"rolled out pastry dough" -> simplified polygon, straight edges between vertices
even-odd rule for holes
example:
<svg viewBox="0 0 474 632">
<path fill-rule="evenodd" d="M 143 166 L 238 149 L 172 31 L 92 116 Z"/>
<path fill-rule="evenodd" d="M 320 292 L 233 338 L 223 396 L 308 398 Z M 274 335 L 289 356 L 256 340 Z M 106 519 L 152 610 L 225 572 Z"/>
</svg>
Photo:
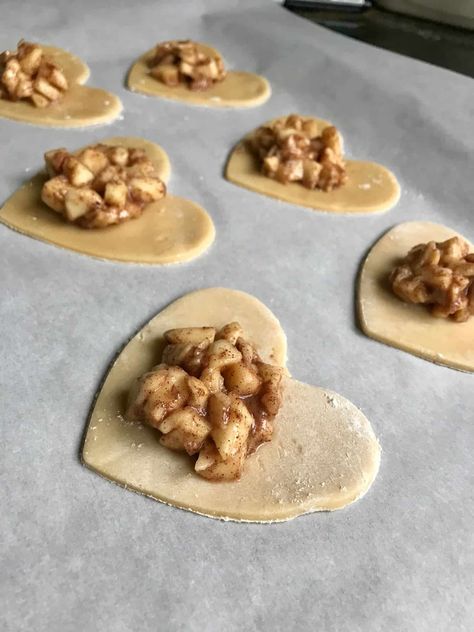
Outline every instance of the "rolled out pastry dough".
<svg viewBox="0 0 474 632">
<path fill-rule="evenodd" d="M 151 49 L 137 60 L 132 67 L 128 76 L 128 86 L 131 91 L 138 92 L 167 99 L 181 101 L 189 104 L 220 108 L 248 108 L 257 106 L 268 100 L 271 94 L 270 85 L 264 77 L 248 72 L 229 70 L 224 80 L 217 83 L 205 91 L 193 91 L 182 85 L 170 87 L 151 76 L 148 63 L 154 54 L 155 49 Z M 215 49 L 207 45 L 198 43 L 198 48 L 206 54 L 214 55 L 219 54 Z"/>
<path fill-rule="evenodd" d="M 142 215 L 137 219 L 103 229 L 84 229 L 65 221 L 63 217 L 46 206 L 40 199 L 40 192 L 46 176 L 39 174 L 15 191 L 0 210 L 0 221 L 18 231 L 35 238 L 78 252 L 100 258 L 135 263 L 164 264 L 188 261 L 202 254 L 214 240 L 215 232 L 213 222 L 205 210 L 194 202 L 167 194 L 162 200 L 148 205 Z M 164 182 L 168 181 L 170 174 L 170 165 L 168 157 L 164 150 L 154 143 L 136 137 L 112 137 L 99 141 L 111 145 L 117 144 L 129 147 L 142 148 L 155 165 L 157 173 Z"/>
<path fill-rule="evenodd" d="M 173 303 L 154 318 L 127 344 L 108 373 L 91 415 L 82 455 L 87 466 L 117 483 L 168 504 L 212 517 L 242 521 L 269 522 L 287 520 L 308 512 L 337 509 L 360 498 L 373 482 L 379 467 L 380 449 L 369 422 L 355 406 L 339 395 L 286 378 L 284 404 L 275 422 L 275 433 L 272 442 L 263 445 L 248 459 L 240 481 L 225 483 L 209 482 L 194 473 L 192 459 L 187 455 L 171 451 L 159 444 L 159 433 L 149 427 L 124 421 L 123 414 L 128 391 L 133 381 L 159 361 L 165 330 L 175 327 L 209 325 L 220 327 L 234 319 L 240 322 L 250 342 L 257 344 L 263 360 L 284 365 L 286 357 L 286 337 L 278 321 L 269 309 L 249 294 L 222 288 L 212 288 L 192 293 Z"/>
<path fill-rule="evenodd" d="M 429 222 L 408 222 L 399 225 L 389 231 L 379 240 L 368 254 L 360 273 L 358 292 L 358 308 L 360 324 L 364 332 L 370 337 L 438 364 L 465 371 L 474 371 L 474 317 L 463 323 L 456 323 L 448 319 L 434 318 L 425 306 L 406 303 L 401 300 L 392 292 L 387 280 L 390 272 L 398 261 L 405 256 L 413 246 L 433 240 L 443 241 L 459 234 L 447 227 Z"/>
<path fill-rule="evenodd" d="M 120 99 L 115 95 L 107 91 L 82 85 L 87 81 L 90 73 L 88 66 L 77 57 L 62 49 L 41 45 L 48 58 L 62 68 L 69 84 L 69 89 L 61 99 L 45 108 L 39 108 L 27 101 L 10 101 L 0 98 L 0 116 L 22 122 L 45 126 L 72 128 L 77 127 L 83 127 L 111 122 L 120 114 L 122 107 Z"/>
<path fill-rule="evenodd" d="M 293 204 L 335 213 L 368 213 L 386 211 L 396 204 L 400 195 L 400 187 L 393 173 L 383 166 L 373 162 L 350 160 L 345 160 L 348 180 L 344 185 L 328 193 L 318 189 L 311 190 L 296 182 L 283 184 L 262 174 L 257 159 L 248 146 L 248 139 L 256 132 L 253 131 L 237 144 L 230 156 L 226 168 L 226 178 L 238 186 Z M 314 119 L 322 129 L 331 124 L 326 121 L 319 119 Z M 302 117 L 308 119 L 313 117 Z"/>
</svg>

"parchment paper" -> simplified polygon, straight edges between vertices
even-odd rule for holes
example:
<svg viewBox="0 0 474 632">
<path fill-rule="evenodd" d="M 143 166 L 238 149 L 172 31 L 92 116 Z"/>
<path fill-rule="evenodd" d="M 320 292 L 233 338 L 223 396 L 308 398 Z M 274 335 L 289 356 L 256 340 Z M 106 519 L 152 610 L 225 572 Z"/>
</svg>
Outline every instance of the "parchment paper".
<svg viewBox="0 0 474 632">
<path fill-rule="evenodd" d="M 168 2 L 87 0 L 72 2 L 2 0 L 0 48 L 13 47 L 21 36 L 67 48 L 86 59 L 92 71 L 89 83 L 118 93 L 125 106 L 123 119 L 107 127 L 77 131 L 42 129 L 0 120 L 1 201 L 42 165 L 42 151 L 55 146 L 78 147 L 107 135 L 140 134 L 163 145 L 172 162 L 171 193 L 194 199 L 213 215 L 218 237 L 208 254 L 190 264 L 164 268 L 100 262 L 24 237 L 0 225 L 1 335 L 1 491 L 0 531 L 2 538 L 0 627 L 5 631 L 91 632 L 318 630 L 340 632 L 472 630 L 474 615 L 473 588 L 474 376 L 439 367 L 363 337 L 354 321 L 354 282 L 363 254 L 386 229 L 402 221 L 417 219 L 444 223 L 474 239 L 474 83 L 470 79 L 346 39 L 295 17 L 269 0 Z M 165 305 L 188 291 L 218 284 L 254 293 L 276 313 L 288 334 L 290 371 L 296 378 L 338 391 L 361 407 L 372 423 L 383 447 L 381 472 L 369 494 L 356 505 L 332 514 L 318 514 L 271 526 L 222 523 L 168 507 L 119 488 L 79 465 L 78 454 L 89 408 L 107 366 L 131 334 Z M 389 213 L 365 217 L 336 217 L 277 202 L 231 185 L 221 176 L 228 151 L 240 137 L 266 119 L 295 111 L 332 120 L 344 133 L 348 154 L 384 163 L 397 174 L 404 190 L 399 205 Z M 273 98 L 261 108 L 238 111 L 207 110 L 129 93 L 122 85 L 131 61 L 158 40 L 186 37 L 208 42 L 222 51 L 230 66 L 263 74 L 272 82 Z"/>
</svg>

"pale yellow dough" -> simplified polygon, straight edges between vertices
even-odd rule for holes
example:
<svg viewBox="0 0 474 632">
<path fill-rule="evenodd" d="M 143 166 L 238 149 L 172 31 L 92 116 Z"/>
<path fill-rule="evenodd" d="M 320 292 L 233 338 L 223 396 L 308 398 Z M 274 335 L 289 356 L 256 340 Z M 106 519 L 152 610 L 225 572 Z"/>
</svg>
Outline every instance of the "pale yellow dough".
<svg viewBox="0 0 474 632">
<path fill-rule="evenodd" d="M 430 241 L 443 241 L 459 234 L 445 226 L 427 222 L 409 222 L 398 225 L 383 236 L 372 249 L 364 262 L 359 279 L 358 298 L 359 317 L 362 329 L 370 337 L 438 364 L 465 371 L 474 371 L 474 317 L 463 323 L 456 323 L 450 320 L 433 317 L 425 306 L 406 303 L 402 301 L 393 294 L 388 283 L 388 275 L 398 261 L 405 256 L 413 246 Z"/>
<path fill-rule="evenodd" d="M 4 99 L 0 99 L 0 117 L 37 125 L 69 128 L 96 125 L 110 122 L 118 116 L 122 109 L 121 100 L 113 94 L 101 89 L 88 87 L 82 85 L 89 77 L 89 68 L 79 58 L 64 50 L 49 46 L 42 46 L 45 53 L 51 60 L 62 68 L 69 83 L 69 89 L 61 100 L 44 108 L 37 108 L 32 103 L 25 101 L 12 102 Z"/>
<path fill-rule="evenodd" d="M 252 73 L 240 71 L 228 71 L 225 79 L 204 91 L 193 91 L 184 86 L 169 87 L 151 76 L 148 62 L 153 56 L 155 49 L 152 49 L 139 58 L 132 67 L 128 76 L 128 86 L 131 91 L 144 93 L 148 95 L 181 101 L 191 104 L 212 107 L 248 108 L 260 105 L 269 99 L 271 92 L 270 84 L 265 78 Z M 198 43 L 198 48 L 206 54 L 218 54 L 215 49 L 207 45 Z"/>
<path fill-rule="evenodd" d="M 257 158 L 248 147 L 248 139 L 255 133 L 252 132 L 239 142 L 230 155 L 226 168 L 226 178 L 235 184 L 248 189 L 286 202 L 319 210 L 341 213 L 368 213 L 385 211 L 391 208 L 398 202 L 400 195 L 400 187 L 393 173 L 381 165 L 372 162 L 351 160 L 346 160 L 348 180 L 346 184 L 328 193 L 318 189 L 311 190 L 298 183 L 283 184 L 262 174 Z M 317 122 L 321 130 L 331 124 L 320 119 L 311 119 Z M 302 117 L 308 119 L 313 117 Z"/>
<path fill-rule="evenodd" d="M 191 201 L 167 194 L 165 198 L 148 206 L 141 217 L 116 226 L 100 229 L 86 230 L 65 221 L 63 217 L 46 206 L 40 199 L 41 189 L 46 177 L 43 173 L 39 174 L 15 191 L 0 210 L 0 221 L 23 234 L 78 252 L 100 258 L 127 262 L 157 264 L 177 263 L 190 260 L 202 254 L 214 240 L 215 232 L 212 220 L 203 208 Z M 132 137 L 112 137 L 100 141 L 110 145 L 118 144 L 128 147 L 143 148 L 154 163 L 159 176 L 165 183 L 170 175 L 170 163 L 167 155 L 161 147 L 144 139 Z"/>
<path fill-rule="evenodd" d="M 235 319 L 241 323 L 250 342 L 257 345 L 264 360 L 284 366 L 286 359 L 286 338 L 281 326 L 270 310 L 253 297 L 238 291 L 220 288 L 212 288 L 189 294 L 169 306 L 148 323 L 125 347 L 108 374 L 91 415 L 82 455 L 85 464 L 114 482 L 166 503 L 212 517 L 242 521 L 269 522 L 287 520 L 308 512 L 338 509 L 358 499 L 367 491 L 377 474 L 380 458 L 380 448 L 368 421 L 354 405 L 339 395 L 286 378 L 284 405 L 275 422 L 276 430 L 272 442 L 263 445 L 248 459 L 241 481 L 228 483 L 214 483 L 201 478 L 194 472 L 192 458 L 169 450 L 159 444 L 159 433 L 151 428 L 125 421 L 123 415 L 130 384 L 159 361 L 163 343 L 163 334 L 168 328 L 208 325 L 219 327 Z"/>
</svg>

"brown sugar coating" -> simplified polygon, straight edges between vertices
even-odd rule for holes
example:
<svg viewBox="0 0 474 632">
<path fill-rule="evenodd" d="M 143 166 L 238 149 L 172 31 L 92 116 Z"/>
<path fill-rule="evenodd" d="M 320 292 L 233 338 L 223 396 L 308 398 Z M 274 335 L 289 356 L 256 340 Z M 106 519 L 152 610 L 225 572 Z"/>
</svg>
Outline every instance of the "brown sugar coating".
<svg viewBox="0 0 474 632">
<path fill-rule="evenodd" d="M 46 168 L 50 177 L 43 185 L 41 198 L 50 208 L 64 216 L 66 220 L 84 228 L 102 228 L 140 217 L 147 205 L 162 198 L 166 193 L 165 185 L 155 172 L 155 167 L 143 149 L 137 149 L 99 144 L 86 148 L 77 154 L 71 154 L 64 148 L 49 151 L 45 155 Z"/>
<path fill-rule="evenodd" d="M 162 355 L 162 363 L 140 378 L 131 393 L 127 418 L 132 421 L 138 421 L 156 428 L 162 433 L 160 443 L 173 450 L 184 451 L 191 455 L 198 455 L 194 470 L 201 476 L 211 480 L 233 480 L 239 478 L 243 470 L 246 458 L 264 442 L 272 440 L 273 420 L 282 403 L 282 385 L 283 369 L 261 361 L 253 346 L 245 340 L 241 326 L 234 321 L 218 331 L 211 327 L 198 327 L 169 330 L 165 334 L 166 346 Z"/>
<path fill-rule="evenodd" d="M 432 241 L 413 247 L 399 265 L 392 270 L 389 278 L 393 292 L 400 298 L 407 302 L 428 305 L 433 316 L 443 318 L 450 318 L 456 322 L 464 322 L 474 315 L 474 253 L 469 253 L 469 245 L 459 237 L 454 237 L 443 242 L 436 242 Z"/>
<path fill-rule="evenodd" d="M 44 108 L 60 99 L 69 88 L 67 80 L 61 68 L 48 59 L 39 45 L 23 41 L 19 42 L 16 52 L 4 51 L 0 56 L 0 98 L 12 101 L 26 100 L 39 108 Z"/>
<path fill-rule="evenodd" d="M 153 58 L 149 62 L 151 76 L 170 87 L 175 87 L 181 84 L 194 91 L 204 91 L 225 78 L 226 72 L 222 58 L 218 55 L 208 55 L 201 51 L 196 43 L 190 40 L 174 40 L 157 44 Z"/>
<path fill-rule="evenodd" d="M 249 141 L 250 148 L 261 162 L 262 172 L 267 176 L 285 184 L 289 182 L 299 182 L 309 189 L 320 189 L 324 191 L 330 191 L 343 185 L 347 179 L 343 153 L 342 137 L 334 126 L 328 126 L 320 133 L 316 121 L 293 114 L 283 119 L 279 119 L 258 129 Z"/>
</svg>

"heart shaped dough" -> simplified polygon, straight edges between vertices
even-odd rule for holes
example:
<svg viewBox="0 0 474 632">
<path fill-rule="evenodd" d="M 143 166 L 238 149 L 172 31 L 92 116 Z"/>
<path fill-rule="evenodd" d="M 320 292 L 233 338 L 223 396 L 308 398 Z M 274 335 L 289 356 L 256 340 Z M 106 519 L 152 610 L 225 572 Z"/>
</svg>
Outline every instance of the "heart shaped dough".
<svg viewBox="0 0 474 632">
<path fill-rule="evenodd" d="M 228 71 L 224 80 L 204 91 L 193 91 L 184 86 L 169 87 L 150 75 L 148 63 L 155 53 L 153 48 L 140 57 L 133 65 L 128 76 L 128 86 L 131 91 L 202 106 L 222 108 L 248 108 L 260 105 L 267 101 L 271 95 L 270 83 L 263 77 L 249 72 L 239 71 Z M 214 48 L 201 43 L 197 43 L 198 50 L 207 55 L 213 56 L 219 54 Z"/>
<path fill-rule="evenodd" d="M 81 85 L 86 82 L 90 73 L 88 66 L 77 57 L 62 49 L 50 46 L 41 46 L 46 56 L 54 63 L 61 67 L 69 83 L 69 88 L 61 100 L 44 108 L 39 108 L 26 101 L 10 101 L 0 98 L 0 117 L 37 125 L 69 128 L 90 126 L 109 122 L 113 120 L 120 114 L 122 107 L 120 99 L 112 93 L 101 89 Z"/>
<path fill-rule="evenodd" d="M 434 318 L 425 306 L 405 303 L 392 292 L 388 282 L 389 274 L 398 260 L 404 257 L 413 246 L 431 241 L 443 241 L 460 234 L 445 226 L 428 222 L 408 222 L 399 225 L 387 232 L 370 251 L 362 267 L 359 279 L 358 296 L 358 312 L 362 330 L 370 337 L 438 364 L 465 371 L 474 371 L 474 317 L 463 323 L 456 323 L 448 319 Z"/>
<path fill-rule="evenodd" d="M 205 210 L 197 204 L 183 198 L 167 195 L 163 199 L 148 206 L 140 218 L 103 229 L 83 229 L 66 221 L 42 202 L 40 196 L 42 186 L 45 180 L 45 174 L 38 174 L 14 193 L 0 210 L 0 221 L 23 234 L 81 253 L 104 259 L 136 263 L 163 264 L 188 261 L 202 254 L 214 240 L 215 232 L 213 222 Z M 112 137 L 100 141 L 104 144 L 138 148 L 142 148 L 155 165 L 158 176 L 166 183 L 170 175 L 170 163 L 167 155 L 161 147 L 144 139 L 132 137 Z"/>
<path fill-rule="evenodd" d="M 236 319 L 242 325 L 248 340 L 257 346 L 264 361 L 284 365 L 286 357 L 286 337 L 278 321 L 269 309 L 252 296 L 238 291 L 221 288 L 211 288 L 189 294 L 173 303 L 151 320 L 124 348 L 108 373 L 91 414 L 82 454 L 83 462 L 93 470 L 119 484 L 165 503 L 211 517 L 241 521 L 268 522 L 287 520 L 305 513 L 340 508 L 358 499 L 367 491 L 377 474 L 380 458 L 380 448 L 369 422 L 353 404 L 334 393 L 286 378 L 283 406 L 275 421 L 274 438 L 249 458 L 241 481 L 221 483 L 210 482 L 195 474 L 191 458 L 161 446 L 158 432 L 149 427 L 124 421 L 123 415 L 130 386 L 136 378 L 156 364 L 164 345 L 163 333 L 170 328 L 209 325 L 220 327 Z"/>
<path fill-rule="evenodd" d="M 314 209 L 338 213 L 368 213 L 386 211 L 396 204 L 400 196 L 400 187 L 393 173 L 381 165 L 367 161 L 345 160 L 348 180 L 343 186 L 328 192 L 317 189 L 310 189 L 297 182 L 284 184 L 268 177 L 261 173 L 258 161 L 248 145 L 248 141 L 256 131 L 256 129 L 238 143 L 230 155 L 226 168 L 226 178 L 238 186 L 290 203 Z M 316 121 L 321 131 L 331 123 L 310 117 L 302 117 Z M 267 125 L 281 119 L 275 119 L 264 124 Z"/>
</svg>

